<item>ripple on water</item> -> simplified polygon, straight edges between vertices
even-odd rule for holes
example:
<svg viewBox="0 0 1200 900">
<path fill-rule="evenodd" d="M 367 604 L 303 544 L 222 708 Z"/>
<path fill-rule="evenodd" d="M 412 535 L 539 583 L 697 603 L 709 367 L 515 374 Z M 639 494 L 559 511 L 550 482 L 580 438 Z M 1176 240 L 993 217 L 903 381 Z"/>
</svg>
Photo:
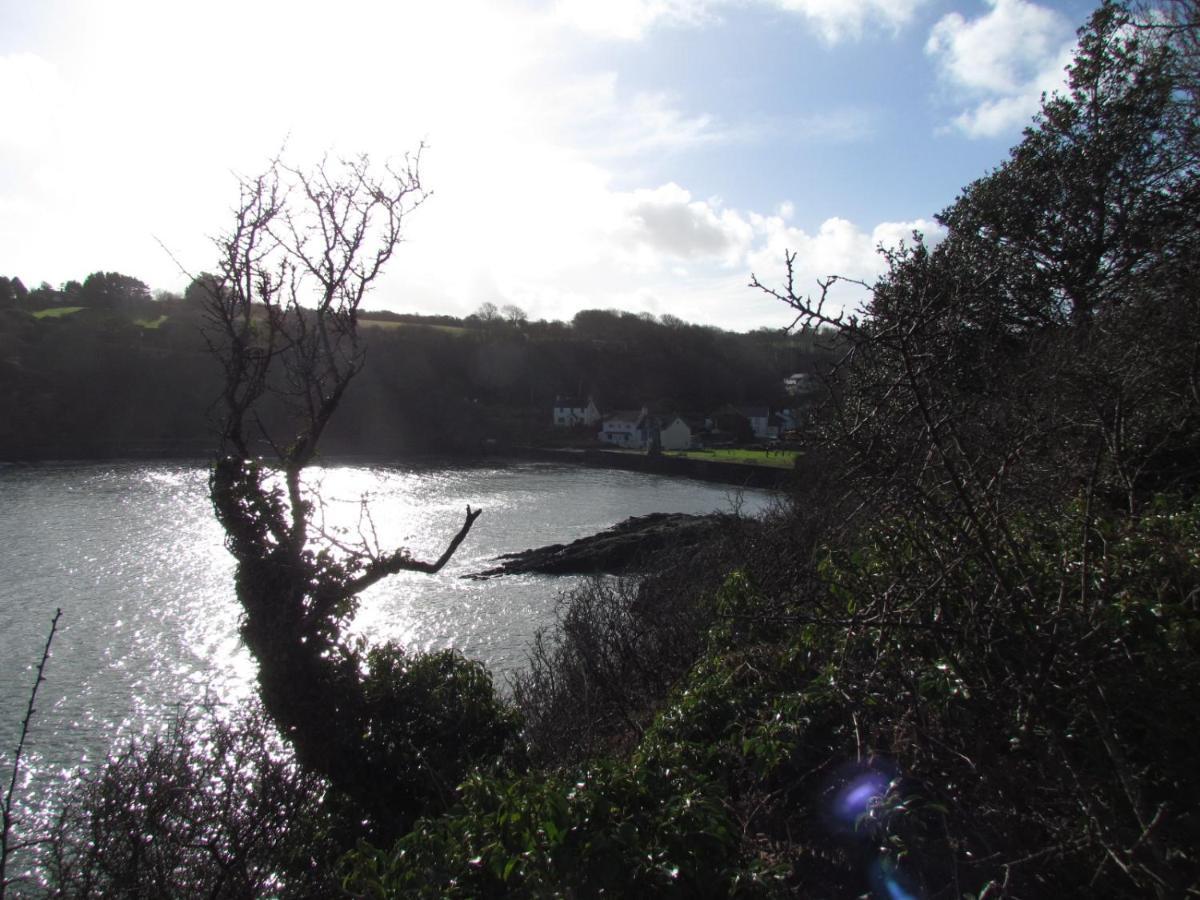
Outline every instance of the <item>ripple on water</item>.
<svg viewBox="0 0 1200 900">
<path fill-rule="evenodd" d="M 64 611 L 28 748 L 30 772 L 53 771 L 103 757 L 115 737 L 157 727 L 181 706 L 210 696 L 236 703 L 253 691 L 254 664 L 237 635 L 239 612 L 233 592 L 233 566 L 207 498 L 207 470 L 200 465 L 120 463 L 1 468 L 0 476 L 0 648 L 0 756 L 7 756 L 15 743 L 36 664 L 55 606 Z M 466 505 L 485 510 L 455 559 L 438 575 L 401 574 L 366 592 L 353 630 L 373 641 L 393 640 L 422 651 L 454 646 L 501 674 L 523 666 L 530 636 L 549 621 L 559 594 L 575 580 L 523 575 L 481 582 L 460 578 L 499 554 L 581 537 L 628 517 L 658 511 L 695 513 L 729 509 L 734 501 L 726 487 L 641 474 L 540 464 L 424 467 L 336 466 L 310 472 L 307 483 L 324 498 L 324 526 L 345 540 L 376 539 L 383 547 L 408 546 L 417 557 L 434 558 L 461 525 Z M 744 511 L 755 512 L 770 503 L 768 492 L 745 492 Z"/>
</svg>

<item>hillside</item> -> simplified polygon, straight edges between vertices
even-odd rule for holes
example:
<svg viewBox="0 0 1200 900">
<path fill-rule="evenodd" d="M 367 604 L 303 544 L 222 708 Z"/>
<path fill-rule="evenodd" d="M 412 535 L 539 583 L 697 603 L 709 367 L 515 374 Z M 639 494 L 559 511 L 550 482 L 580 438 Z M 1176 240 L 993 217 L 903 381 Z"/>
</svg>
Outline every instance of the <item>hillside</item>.
<svg viewBox="0 0 1200 900">
<path fill-rule="evenodd" d="M 791 336 L 776 332 L 736 334 L 674 321 L 667 324 L 625 313 L 592 311 L 579 314 L 571 323 L 489 321 L 368 312 L 361 315 L 361 334 L 368 361 L 327 437 L 326 452 L 372 456 L 476 453 L 483 444 L 554 442 L 550 413 L 557 394 L 590 393 L 609 409 L 651 405 L 664 411 L 708 412 L 728 403 L 783 403 L 783 377 L 811 369 L 826 353 L 811 335 Z M 208 454 L 214 442 L 209 412 L 220 391 L 220 368 L 206 350 L 203 314 L 198 302 L 168 295 L 153 301 L 146 289 L 99 303 L 69 285 L 20 293 L 4 278 L 7 300 L 0 303 L 0 377 L 12 387 L 0 396 L 0 459 L 75 458 Z M 83 283 L 99 278 L 137 280 L 99 272 Z"/>
</svg>

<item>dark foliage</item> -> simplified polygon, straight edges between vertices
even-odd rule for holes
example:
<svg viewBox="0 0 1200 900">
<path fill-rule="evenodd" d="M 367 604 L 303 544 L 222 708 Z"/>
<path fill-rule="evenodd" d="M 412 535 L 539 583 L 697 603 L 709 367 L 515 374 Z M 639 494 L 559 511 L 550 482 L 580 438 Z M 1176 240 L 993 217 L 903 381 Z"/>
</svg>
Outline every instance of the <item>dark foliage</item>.
<svg viewBox="0 0 1200 900">
<path fill-rule="evenodd" d="M 673 683 L 692 665 L 700 652 L 708 620 L 682 585 L 668 585 L 652 580 L 596 578 L 560 598 L 555 627 L 537 634 L 529 654 L 529 669 L 516 675 L 513 685 L 514 700 L 521 711 L 532 756 L 538 763 L 551 767 L 575 763 L 607 751 L 617 750 L 638 738 Z"/>
<path fill-rule="evenodd" d="M 1181 897 L 1200 892 L 1200 790 L 1190 736 L 1200 712 L 1200 506 L 1197 496 L 1200 388 L 1200 204 L 1194 119 L 1185 113 L 1195 84 L 1194 23 L 1140 28 L 1121 5 L 1104 3 L 1083 32 L 1067 95 L 1051 98 L 1004 166 L 974 184 L 942 216 L 950 235 L 934 249 L 920 239 L 894 252 L 861 317 L 839 315 L 788 285 L 772 293 L 796 312 L 802 327 L 836 329 L 844 356 L 826 380 L 831 393 L 804 464 L 821 472 L 827 494 L 818 506 L 798 494 L 792 515 L 772 521 L 774 552 L 749 553 L 721 587 L 669 605 L 689 650 L 671 686 L 640 675 L 657 627 L 638 608 L 640 592 L 595 588 L 565 606 L 557 644 L 540 646 L 527 690 L 535 736 L 568 760 L 571 727 L 581 734 L 576 759 L 619 744 L 611 735 L 633 735 L 637 745 L 605 766 L 574 765 L 557 785 L 488 778 L 465 788 L 453 814 L 420 824 L 390 851 L 357 854 L 350 883 L 358 890 L 397 894 L 419 883 L 483 895 L 587 892 L 571 873 L 581 868 L 612 890 L 891 897 Z M 662 807 L 722 797 L 722 814 L 708 824 L 717 838 L 701 860 L 661 843 L 638 816 L 647 803 L 633 799 L 597 832 L 593 809 L 573 805 L 575 794 L 606 790 L 627 783 Z M 679 880 L 639 881 L 641 861 L 629 844 L 667 861 Z M 571 708 L 575 697 L 600 724 L 588 730 Z"/>
<path fill-rule="evenodd" d="M 511 445 L 564 441 L 565 433 L 552 427 L 550 412 L 557 394 L 592 393 L 605 409 L 651 404 L 665 414 L 680 411 L 710 412 L 728 403 L 782 403 L 781 379 L 794 372 L 811 370 L 822 354 L 809 336 L 792 338 L 776 333 L 731 334 L 697 326 L 669 325 L 603 312 L 622 336 L 611 341 L 591 338 L 589 332 L 558 322 L 484 328 L 468 319 L 360 312 L 358 341 L 370 359 L 322 437 L 326 455 L 477 454 L 486 439 Z M 213 402 L 222 389 L 200 332 L 204 305 L 217 276 L 201 274 L 179 299 L 168 295 L 101 308 L 86 305 L 76 289 L 39 292 L 38 306 L 14 300 L 6 307 L 0 282 L 0 375 L 15 388 L 0 397 L 0 458 L 18 459 L 163 455 L 203 456 L 213 451 Z M 278 398 L 263 397 L 261 415 L 275 424 L 282 418 Z M 33 318 L 39 311 L 78 307 L 77 312 Z"/>
<path fill-rule="evenodd" d="M 338 831 L 324 782 L 301 769 L 279 743 L 271 725 L 259 711 L 247 710 L 226 721 L 208 712 L 179 715 L 162 736 L 132 742 L 78 782 L 65 798 L 44 852 L 43 871 L 49 894 L 67 897 L 168 897 L 252 898 L 267 895 L 286 897 L 328 895 L 337 889 L 330 874 L 348 836 Z"/>
<path fill-rule="evenodd" d="M 447 808 L 452 804 L 456 786 L 472 768 L 496 761 L 513 746 L 519 723 L 518 716 L 497 697 L 490 674 L 482 664 L 449 650 L 426 654 L 406 654 L 402 649 L 390 645 L 372 650 L 367 655 L 368 672 L 362 683 L 364 732 L 356 755 L 371 769 L 378 798 L 373 806 L 389 810 L 394 817 Z"/>
<path fill-rule="evenodd" d="M 219 273 L 205 282 L 209 348 L 223 372 L 220 457 L 211 471 L 211 498 L 237 564 L 236 590 L 244 612 L 241 634 L 258 663 L 262 704 L 305 767 L 321 775 L 352 802 L 378 835 L 397 835 L 418 813 L 437 806 L 472 764 L 489 764 L 503 749 L 515 726 L 483 667 L 451 652 L 412 658 L 391 647 L 370 651 L 343 636 L 363 590 L 399 571 L 438 572 L 467 536 L 479 512 L 467 508 L 464 522 L 437 561 L 415 560 L 405 547 L 386 551 L 365 532 L 356 543 L 324 533 L 314 512 L 321 501 L 307 490 L 302 479 L 364 358 L 357 322 L 358 305 L 399 242 L 401 221 L 423 197 L 414 159 L 405 170 L 377 169 L 363 157 L 302 172 L 276 163 L 258 178 L 245 180 L 233 227 L 216 242 L 221 254 Z M 269 451 L 271 466 L 256 458 Z"/>
<path fill-rule="evenodd" d="M 1040 896 L 1088 885 L 1092 895 L 1180 895 L 1196 887 L 1197 786 L 1185 737 L 1200 706 L 1196 683 L 1196 569 L 1192 558 L 1198 426 L 1195 363 L 1200 342 L 1200 299 L 1193 261 L 1200 243 L 1197 161 L 1174 101 L 1170 45 L 1138 35 L 1119 6 L 1104 5 L 1082 37 L 1068 96 L 1051 99 L 1005 166 L 973 185 L 942 217 L 951 233 L 934 251 L 920 243 L 893 255 L 862 320 L 834 321 L 848 345 L 823 437 L 858 511 L 830 544 L 821 572 L 828 585 L 805 641 L 842 698 L 859 758 L 868 750 L 896 759 L 918 801 L 937 801 L 933 819 L 904 815 L 884 827 L 902 846 L 919 837 L 924 853 L 914 867 L 932 894 L 975 890 Z M 819 305 L 788 290 L 780 296 L 810 322 L 831 322 Z M 885 820 L 893 804 L 914 808 L 889 789 L 877 812 Z"/>
<path fill-rule="evenodd" d="M 802 515 L 783 507 L 762 520 L 728 517 L 720 533 L 701 546 L 657 554 L 651 572 L 643 578 L 597 578 L 560 597 L 554 626 L 537 634 L 529 653 L 529 668 L 513 677 L 514 700 L 521 713 L 532 760 L 550 767 L 571 764 L 636 744 L 672 689 L 707 649 L 710 631 L 718 621 L 735 628 L 728 609 L 718 614 L 717 597 L 730 571 L 744 567 L 780 608 L 767 605 L 745 614 L 748 621 L 785 615 L 812 586 L 805 572 L 812 567 L 813 539 L 828 514 L 826 481 L 810 481 L 805 495 L 811 507 Z"/>
</svg>

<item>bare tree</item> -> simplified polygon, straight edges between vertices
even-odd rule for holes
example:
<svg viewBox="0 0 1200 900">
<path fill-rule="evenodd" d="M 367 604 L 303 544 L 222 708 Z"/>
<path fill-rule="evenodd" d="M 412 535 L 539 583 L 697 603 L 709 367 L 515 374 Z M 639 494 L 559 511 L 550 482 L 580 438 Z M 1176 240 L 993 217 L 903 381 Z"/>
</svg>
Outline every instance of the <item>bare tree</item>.
<svg viewBox="0 0 1200 900">
<path fill-rule="evenodd" d="M 436 560 L 417 560 L 406 548 L 384 549 L 369 528 L 352 543 L 325 533 L 316 514 L 319 501 L 305 489 L 303 475 L 347 389 L 365 362 L 356 322 L 360 305 L 401 241 L 403 220 L 426 198 L 418 174 L 419 154 L 399 166 L 374 167 L 367 157 L 322 162 L 309 171 L 275 160 L 261 176 L 243 179 L 231 229 L 216 239 L 221 261 L 216 275 L 205 280 L 208 347 L 224 369 L 220 453 L 210 478 L 211 498 L 237 565 L 237 592 L 244 611 L 242 634 L 258 662 L 262 702 L 305 765 L 323 775 L 377 818 L 415 811 L 421 804 L 379 789 L 397 768 L 424 766 L 430 779 L 438 781 L 437 769 L 422 763 L 419 739 L 373 747 L 370 736 L 389 731 L 378 724 L 379 690 L 370 684 L 373 656 L 343 638 L 343 629 L 355 613 L 362 590 L 399 571 L 436 572 L 446 564 L 468 534 L 480 511 L 468 507 L 462 525 Z M 382 665 L 394 683 L 401 649 L 385 648 L 392 656 Z M 489 681 L 474 666 L 471 684 L 491 697 Z"/>
<path fill-rule="evenodd" d="M 520 307 L 514 304 L 507 304 L 500 308 L 500 312 L 508 323 L 516 326 L 520 326 L 526 323 L 528 319 L 527 313 Z"/>
<path fill-rule="evenodd" d="M 502 317 L 500 311 L 495 304 L 489 301 L 484 301 L 472 315 L 476 318 L 485 323 L 490 323 L 499 321 Z"/>
</svg>

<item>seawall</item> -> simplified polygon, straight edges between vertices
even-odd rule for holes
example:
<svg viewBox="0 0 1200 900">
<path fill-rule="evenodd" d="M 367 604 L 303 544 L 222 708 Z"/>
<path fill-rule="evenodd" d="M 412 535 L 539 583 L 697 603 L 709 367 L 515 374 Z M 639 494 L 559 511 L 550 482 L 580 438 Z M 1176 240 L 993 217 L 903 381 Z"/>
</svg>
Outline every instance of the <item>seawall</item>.
<svg viewBox="0 0 1200 900">
<path fill-rule="evenodd" d="M 786 485 L 794 475 L 792 469 L 693 458 L 597 449 L 541 448 L 537 447 L 512 447 L 504 449 L 504 454 L 527 460 L 577 464 L 602 468 L 619 469 L 688 478 L 754 488 L 779 489 Z"/>
</svg>

